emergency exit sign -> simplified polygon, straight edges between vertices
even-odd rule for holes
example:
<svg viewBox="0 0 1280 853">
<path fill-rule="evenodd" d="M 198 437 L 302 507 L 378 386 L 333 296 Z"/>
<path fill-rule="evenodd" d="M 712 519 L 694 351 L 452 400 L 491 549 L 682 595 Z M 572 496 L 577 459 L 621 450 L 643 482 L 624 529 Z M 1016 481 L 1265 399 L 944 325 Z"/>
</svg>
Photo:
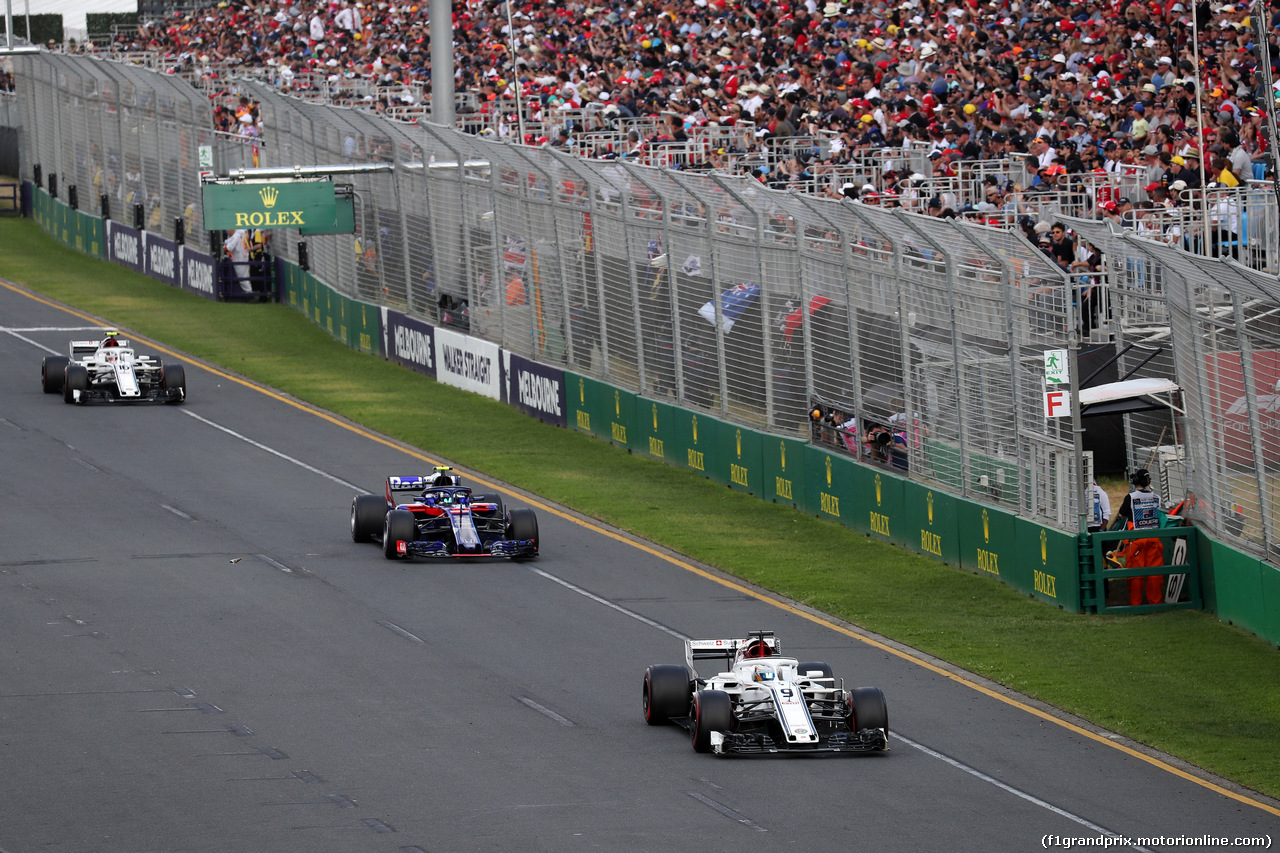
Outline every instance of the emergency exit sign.
<svg viewBox="0 0 1280 853">
<path fill-rule="evenodd" d="M 1044 350 L 1044 366 L 1046 382 L 1050 385 L 1069 383 L 1068 351 L 1064 349 Z"/>
</svg>

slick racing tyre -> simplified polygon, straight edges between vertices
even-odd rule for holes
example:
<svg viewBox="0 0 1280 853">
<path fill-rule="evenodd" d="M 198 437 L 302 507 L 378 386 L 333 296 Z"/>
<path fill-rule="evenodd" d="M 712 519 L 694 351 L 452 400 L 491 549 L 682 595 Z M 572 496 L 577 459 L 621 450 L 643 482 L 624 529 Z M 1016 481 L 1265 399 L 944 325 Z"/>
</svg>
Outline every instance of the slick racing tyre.
<svg viewBox="0 0 1280 853">
<path fill-rule="evenodd" d="M 63 386 L 65 369 L 69 362 L 68 357 L 49 356 L 42 359 L 42 388 L 44 393 L 49 394 L 61 393 Z"/>
<path fill-rule="evenodd" d="M 185 400 L 186 391 L 185 370 L 182 364 L 167 364 L 162 367 L 162 388 L 167 392 L 177 391 L 177 395 L 168 397 L 166 401 L 171 404 L 179 404 Z"/>
<path fill-rule="evenodd" d="M 730 729 L 732 714 L 732 701 L 725 691 L 703 690 L 694 694 L 690 716 L 690 732 L 693 749 L 702 754 L 711 750 L 711 732 L 726 732 Z"/>
<path fill-rule="evenodd" d="M 849 720 L 850 730 L 855 732 L 867 729 L 882 729 L 887 737 L 889 733 L 887 705 L 883 692 L 878 687 L 861 687 L 853 689 L 850 693 L 850 713 Z"/>
<path fill-rule="evenodd" d="M 70 363 L 65 366 L 62 390 L 64 402 L 70 404 L 77 402 L 74 392 L 78 391 L 82 392 L 87 391 L 89 384 L 87 369 L 81 364 Z M 83 394 L 81 401 L 83 403 Z"/>
<path fill-rule="evenodd" d="M 687 713 L 691 700 L 691 683 L 688 670 L 682 665 L 654 665 L 647 668 L 644 674 L 642 708 L 646 722 L 650 725 L 665 725 L 674 717 L 680 717 Z"/>
<path fill-rule="evenodd" d="M 397 559 L 401 557 L 396 546 L 399 541 L 411 542 L 417 540 L 417 528 L 413 513 L 406 510 L 390 510 L 385 516 L 383 531 L 383 546 L 384 556 L 388 559 Z"/>
<path fill-rule="evenodd" d="M 388 509 L 386 499 L 377 495 L 358 495 L 353 498 L 350 521 L 352 538 L 355 542 L 366 543 L 381 534 Z"/>
<path fill-rule="evenodd" d="M 803 662 L 797 665 L 797 671 L 798 677 L 818 677 L 826 679 L 833 679 L 833 672 L 831 667 L 828 663 L 822 662 Z M 812 673 L 822 673 L 816 676 Z"/>
<path fill-rule="evenodd" d="M 533 510 L 528 508 L 511 509 L 509 523 L 507 529 L 507 539 L 512 540 L 522 540 L 531 539 L 534 543 L 534 553 L 523 555 L 514 559 L 529 559 L 537 554 L 538 542 L 538 526 L 536 516 Z"/>
</svg>

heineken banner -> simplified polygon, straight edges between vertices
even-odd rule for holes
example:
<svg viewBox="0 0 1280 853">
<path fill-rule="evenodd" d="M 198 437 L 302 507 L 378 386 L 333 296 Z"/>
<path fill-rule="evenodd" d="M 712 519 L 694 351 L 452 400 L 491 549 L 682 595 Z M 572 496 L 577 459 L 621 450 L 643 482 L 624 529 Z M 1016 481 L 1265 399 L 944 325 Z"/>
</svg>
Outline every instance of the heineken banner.
<svg viewBox="0 0 1280 853">
<path fill-rule="evenodd" d="M 266 183 L 202 184 L 202 193 L 205 227 L 211 230 L 264 229 L 292 227 L 302 229 L 315 228 L 332 229 L 338 219 L 332 181 L 276 182 Z"/>
</svg>

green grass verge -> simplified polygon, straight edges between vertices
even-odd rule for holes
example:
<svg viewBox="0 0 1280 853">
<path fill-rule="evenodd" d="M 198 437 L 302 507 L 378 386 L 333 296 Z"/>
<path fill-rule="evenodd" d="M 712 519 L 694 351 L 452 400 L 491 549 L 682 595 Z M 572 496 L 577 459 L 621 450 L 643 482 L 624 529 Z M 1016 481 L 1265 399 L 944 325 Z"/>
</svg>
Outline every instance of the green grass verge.
<svg viewBox="0 0 1280 853">
<path fill-rule="evenodd" d="M 1051 608 L 986 577 L 966 573 L 871 540 L 842 526 L 745 496 L 655 461 L 636 457 L 581 434 L 540 424 L 501 404 L 446 386 L 373 356 L 353 352 L 286 306 L 215 304 L 61 247 L 30 221 L 0 218 L 0 276 L 303 399 L 434 454 L 545 496 L 771 590 L 941 658 L 1258 791 L 1280 797 L 1280 764 L 1264 757 L 1280 754 L 1280 654 L 1266 642 L 1203 613 L 1178 612 L 1138 617 L 1076 616 Z"/>
</svg>

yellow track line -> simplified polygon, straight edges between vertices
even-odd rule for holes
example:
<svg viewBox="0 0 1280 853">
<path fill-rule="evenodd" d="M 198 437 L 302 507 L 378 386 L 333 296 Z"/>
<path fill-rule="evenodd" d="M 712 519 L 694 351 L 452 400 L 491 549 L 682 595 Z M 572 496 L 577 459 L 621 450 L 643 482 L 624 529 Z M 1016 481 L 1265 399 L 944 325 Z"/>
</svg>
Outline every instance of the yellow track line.
<svg viewBox="0 0 1280 853">
<path fill-rule="evenodd" d="M 819 616 L 707 571 L 679 558 L 570 514 L 523 494 L 519 495 L 491 481 L 469 474 L 469 478 L 489 489 L 515 496 L 543 511 L 633 547 L 691 573 L 880 650 L 954 681 L 989 697 L 1128 755 L 1223 796 L 1280 817 L 1280 809 L 1263 802 L 1229 790 L 1171 765 L 1159 759 L 1122 744 L 994 690 L 899 649 L 858 633 Z M 434 466 L 441 463 L 413 448 L 403 445 L 254 383 L 201 363 L 201 367 L 214 375 L 236 383 L 382 445 Z M 3 286 L 16 293 L 89 322 L 97 324 L 100 320 L 0 280 Z M 178 358 L 183 355 L 148 339 L 130 335 L 165 353 Z"/>
</svg>

